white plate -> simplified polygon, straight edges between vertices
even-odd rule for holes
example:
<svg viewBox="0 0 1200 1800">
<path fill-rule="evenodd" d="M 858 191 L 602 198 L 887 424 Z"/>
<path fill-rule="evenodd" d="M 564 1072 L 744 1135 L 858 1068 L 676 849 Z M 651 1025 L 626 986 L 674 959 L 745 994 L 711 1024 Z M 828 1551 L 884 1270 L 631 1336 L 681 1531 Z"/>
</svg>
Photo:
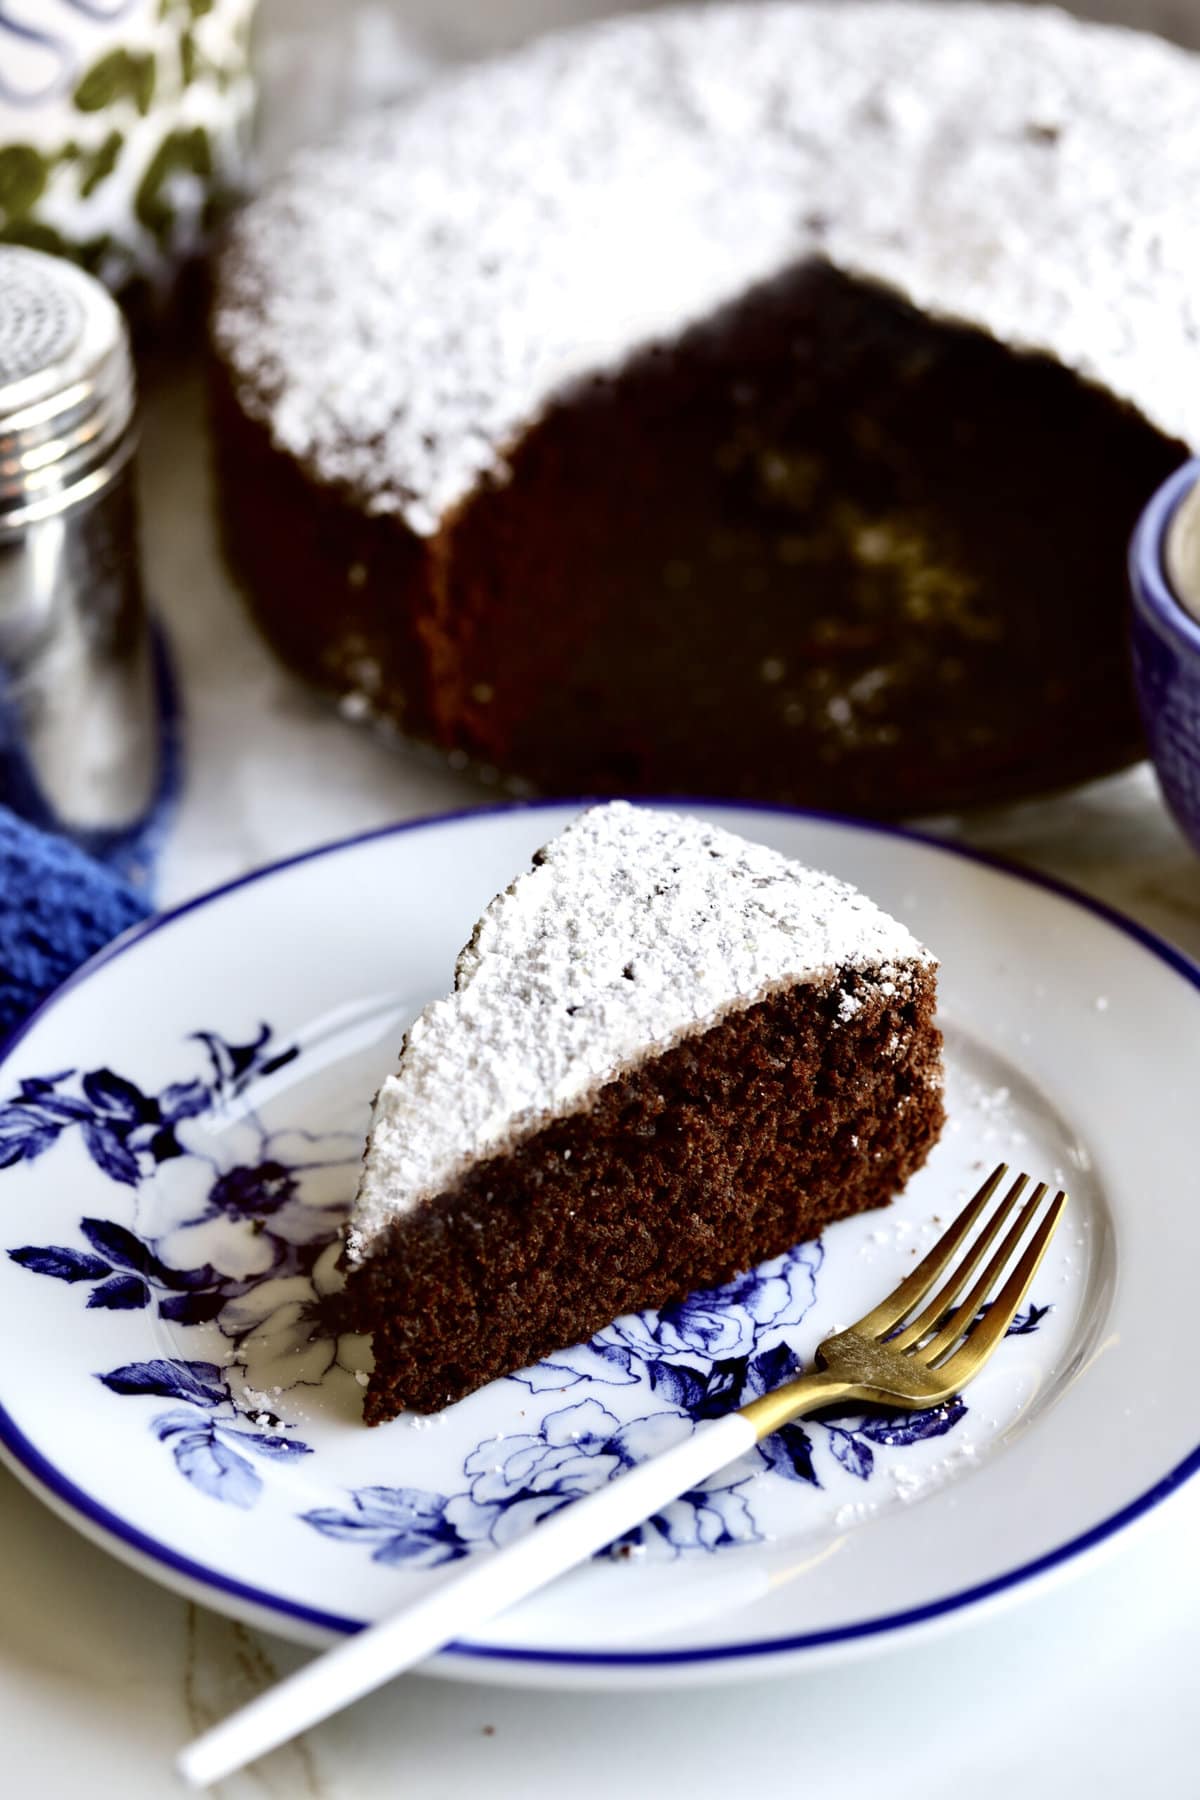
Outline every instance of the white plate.
<svg viewBox="0 0 1200 1800">
<path fill-rule="evenodd" d="M 1072 1205 L 1022 1322 L 960 1404 L 928 1417 L 814 1420 L 673 1508 L 621 1556 L 606 1556 L 430 1666 L 440 1673 L 542 1685 L 641 1685 L 719 1678 L 867 1649 L 890 1634 L 933 1628 L 1062 1570 L 1148 1510 L 1200 1464 L 1200 1398 L 1179 1324 L 1192 1316 L 1200 1221 L 1194 1193 L 1191 1110 L 1200 1094 L 1200 976 L 1139 930 L 1043 883 L 909 835 L 761 808 L 695 806 L 734 829 L 850 879 L 900 916 L 941 955 L 950 1124 L 928 1165 L 889 1211 L 849 1221 L 742 1281 L 662 1315 L 620 1321 L 588 1345 L 474 1395 L 437 1418 L 361 1426 L 361 1341 L 321 1335 L 339 1220 L 352 1192 L 370 1097 L 415 1010 L 444 988 L 479 909 L 577 809 L 563 804 L 472 815 L 369 835 L 252 876 L 129 934 L 60 992 L 10 1045 L 0 1075 L 0 1432 L 5 1460 L 66 1518 L 149 1575 L 223 1610 L 312 1642 L 377 1617 L 423 1588 L 447 1560 L 478 1553 L 704 1411 L 731 1405 L 886 1292 L 988 1167 L 1001 1158 L 1071 1187 Z"/>
</svg>

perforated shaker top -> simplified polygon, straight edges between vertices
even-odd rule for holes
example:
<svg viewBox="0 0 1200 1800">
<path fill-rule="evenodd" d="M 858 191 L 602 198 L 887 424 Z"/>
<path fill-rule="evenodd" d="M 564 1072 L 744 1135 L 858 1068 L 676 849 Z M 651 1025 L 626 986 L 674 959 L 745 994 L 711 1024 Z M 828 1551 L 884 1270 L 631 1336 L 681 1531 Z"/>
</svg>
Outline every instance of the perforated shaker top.
<svg viewBox="0 0 1200 1800">
<path fill-rule="evenodd" d="M 18 383 L 43 372 L 67 358 L 78 343 L 83 324 L 83 310 L 71 284 L 63 281 L 52 259 L 19 255 L 8 249 L 0 252 L 0 384 Z"/>
<path fill-rule="evenodd" d="M 65 260 L 20 247 L 0 245 L 0 528 L 10 529 L 58 512 L 105 484 L 127 454 L 134 405 L 134 384 L 127 332 L 122 314 L 102 285 Z"/>
</svg>

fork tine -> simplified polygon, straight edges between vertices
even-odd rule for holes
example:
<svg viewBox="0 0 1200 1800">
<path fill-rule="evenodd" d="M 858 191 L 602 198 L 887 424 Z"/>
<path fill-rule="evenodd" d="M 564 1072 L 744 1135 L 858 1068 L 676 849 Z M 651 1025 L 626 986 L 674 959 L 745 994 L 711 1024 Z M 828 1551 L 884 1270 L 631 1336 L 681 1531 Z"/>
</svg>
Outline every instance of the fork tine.
<svg viewBox="0 0 1200 1800">
<path fill-rule="evenodd" d="M 1007 1164 L 1001 1163 L 991 1173 L 953 1223 L 905 1280 L 889 1295 L 856 1323 L 853 1329 L 866 1335 L 881 1336 L 902 1320 L 912 1308 L 923 1301 L 934 1284 L 949 1266 L 963 1241 L 1007 1172 Z"/>
<path fill-rule="evenodd" d="M 932 1310 L 939 1327 L 929 1341 L 915 1350 L 916 1359 L 932 1367 L 938 1358 L 946 1354 L 966 1331 L 1001 1278 L 1046 1192 L 1046 1183 L 1041 1183 L 1024 1206 L 980 1276 L 960 1304 L 948 1313 L 945 1306 L 939 1314 L 935 1306 Z M 957 1279 L 953 1285 L 958 1290 Z"/>
<path fill-rule="evenodd" d="M 980 1264 L 1030 1179 L 1023 1172 L 1016 1179 L 961 1263 L 916 1318 L 898 1334 L 888 1338 L 889 1343 L 895 1350 L 903 1350 L 916 1343 L 944 1318 Z M 1034 1204 L 1046 1190 L 1043 1183 L 1034 1198 Z"/>
<path fill-rule="evenodd" d="M 958 1388 L 972 1379 L 1008 1330 L 1046 1253 L 1068 1199 L 1067 1193 L 1059 1190 L 1021 1259 L 982 1321 L 968 1332 L 962 1345 L 936 1372 Z"/>
<path fill-rule="evenodd" d="M 1038 1185 L 979 1277 L 959 1305 L 947 1316 L 949 1302 L 955 1294 L 947 1292 L 947 1302 L 940 1313 L 933 1307 L 933 1319 L 939 1326 L 930 1341 L 916 1350 L 919 1359 L 929 1365 L 950 1349 L 964 1333 L 1001 1278 L 1047 1190 L 1045 1182 Z M 956 1292 L 962 1292 L 957 1270 L 954 1280 L 947 1286 Z"/>
</svg>

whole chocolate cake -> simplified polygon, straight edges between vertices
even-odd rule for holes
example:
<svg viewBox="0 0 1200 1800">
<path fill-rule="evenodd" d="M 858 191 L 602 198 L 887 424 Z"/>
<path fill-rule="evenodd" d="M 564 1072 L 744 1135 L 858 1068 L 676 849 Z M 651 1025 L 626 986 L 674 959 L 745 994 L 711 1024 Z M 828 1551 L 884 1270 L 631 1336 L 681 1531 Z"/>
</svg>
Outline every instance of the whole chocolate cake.
<svg viewBox="0 0 1200 1800">
<path fill-rule="evenodd" d="M 217 446 L 225 542 L 260 620 L 285 657 L 360 713 L 545 790 L 708 791 L 895 814 L 1041 790 L 1118 766 L 1140 751 L 1123 635 L 1125 539 L 1144 498 L 1200 437 L 1200 384 L 1190 378 L 1200 334 L 1200 63 L 1161 42 L 1033 8 L 819 3 L 686 9 L 600 24 L 449 78 L 305 155 L 243 215 L 219 267 L 213 326 Z"/>
<path fill-rule="evenodd" d="M 925 1158 L 942 1125 L 941 1038 L 935 1023 L 936 963 L 906 930 L 847 885 L 694 818 L 614 802 L 587 812 L 534 858 L 535 865 L 487 908 L 457 965 L 454 992 L 420 1015 L 377 1099 L 359 1192 L 347 1236 L 349 1322 L 373 1336 L 374 1364 L 364 1415 L 375 1424 L 407 1408 L 426 1413 L 593 1333 L 624 1312 L 656 1307 L 752 1267 L 847 1215 L 888 1202 Z"/>
</svg>

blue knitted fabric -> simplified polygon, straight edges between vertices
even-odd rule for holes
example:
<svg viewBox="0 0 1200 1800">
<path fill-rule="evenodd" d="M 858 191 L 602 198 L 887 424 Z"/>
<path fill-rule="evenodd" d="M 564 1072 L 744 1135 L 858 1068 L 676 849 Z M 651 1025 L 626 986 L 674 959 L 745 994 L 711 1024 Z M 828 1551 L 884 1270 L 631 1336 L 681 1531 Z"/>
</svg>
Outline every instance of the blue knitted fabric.
<svg viewBox="0 0 1200 1800">
<path fill-rule="evenodd" d="M 148 914 L 149 903 L 126 882 L 64 839 L 48 835 L 0 806 L 0 1042 L 74 970 L 119 933 Z"/>
</svg>

